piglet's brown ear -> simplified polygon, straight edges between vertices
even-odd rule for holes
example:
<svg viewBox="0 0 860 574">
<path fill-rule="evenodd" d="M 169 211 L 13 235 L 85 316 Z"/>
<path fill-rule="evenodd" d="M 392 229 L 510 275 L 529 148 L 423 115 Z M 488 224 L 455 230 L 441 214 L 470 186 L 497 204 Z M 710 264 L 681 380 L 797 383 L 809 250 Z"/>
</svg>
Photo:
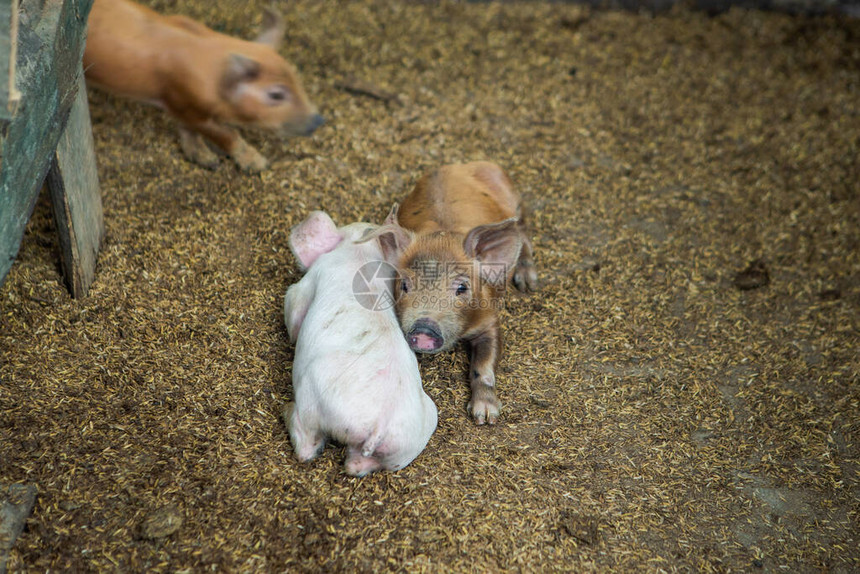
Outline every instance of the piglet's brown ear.
<svg viewBox="0 0 860 574">
<path fill-rule="evenodd" d="M 251 81 L 259 77 L 261 68 L 259 63 L 243 55 L 232 53 L 227 60 L 224 71 L 221 78 L 220 87 L 222 96 L 229 100 L 235 95 L 238 87 L 241 83 Z"/>
<path fill-rule="evenodd" d="M 497 223 L 484 225 L 473 228 L 467 235 L 464 241 L 464 249 L 467 255 L 479 261 L 481 278 L 485 281 L 497 287 L 503 287 L 511 274 L 519 257 L 522 246 L 522 240 L 517 225 L 518 221 L 515 217 Z"/>
<path fill-rule="evenodd" d="M 255 42 L 268 45 L 275 49 L 278 49 L 283 40 L 285 29 L 285 24 L 282 15 L 273 7 L 264 7 L 263 12 L 262 25 L 261 30 Z"/>
</svg>

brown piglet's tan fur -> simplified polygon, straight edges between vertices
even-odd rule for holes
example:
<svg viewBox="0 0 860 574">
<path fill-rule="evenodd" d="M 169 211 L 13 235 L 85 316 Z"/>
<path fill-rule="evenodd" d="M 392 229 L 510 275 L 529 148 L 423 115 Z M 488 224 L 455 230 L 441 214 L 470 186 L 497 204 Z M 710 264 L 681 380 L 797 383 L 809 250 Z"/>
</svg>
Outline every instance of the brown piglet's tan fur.
<svg viewBox="0 0 860 574">
<path fill-rule="evenodd" d="M 467 341 L 471 352 L 470 374 L 472 394 L 468 409 L 477 424 L 497 423 L 501 406 L 495 391 L 495 370 L 501 349 L 498 313 L 502 295 L 509 281 L 524 292 L 538 288 L 530 241 L 525 230 L 520 199 L 506 174 L 498 165 L 486 161 L 445 166 L 421 178 L 399 207 L 395 206 L 379 233 L 380 243 L 387 261 L 397 268 L 400 279 L 395 287 L 396 307 L 401 326 L 412 349 L 424 353 L 438 353 L 449 349 L 461 340 Z"/>
<path fill-rule="evenodd" d="M 181 149 L 190 160 L 209 168 L 217 167 L 219 158 L 207 145 L 208 140 L 246 171 L 259 172 L 267 167 L 268 160 L 238 134 L 234 127 L 260 128 L 285 137 L 310 134 L 324 121 L 309 99 L 295 68 L 278 54 L 277 48 L 283 37 L 284 27 L 281 15 L 271 10 L 264 12 L 263 29 L 256 41 L 252 42 L 221 34 L 192 19 L 182 16 L 166 16 L 127 0 L 95 0 L 89 18 L 89 26 L 83 64 L 88 82 L 121 96 L 155 104 L 163 108 L 179 122 Z"/>
</svg>

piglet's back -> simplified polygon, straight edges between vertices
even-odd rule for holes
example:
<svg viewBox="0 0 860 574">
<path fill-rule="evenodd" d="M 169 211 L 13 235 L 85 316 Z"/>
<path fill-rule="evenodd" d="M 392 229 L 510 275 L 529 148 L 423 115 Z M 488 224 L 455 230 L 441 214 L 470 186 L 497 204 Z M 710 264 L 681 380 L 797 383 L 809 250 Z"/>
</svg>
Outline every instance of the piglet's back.
<svg viewBox="0 0 860 574">
<path fill-rule="evenodd" d="M 374 241 L 369 243 L 344 245 L 322 256 L 309 272 L 316 283 L 316 295 L 304 321 L 302 333 L 297 342 L 294 368 L 313 378 L 317 386 L 336 389 L 337 401 L 330 401 L 332 408 L 350 408 L 354 418 L 356 403 L 363 405 L 360 418 L 372 419 L 382 407 L 382 395 L 405 385 L 420 386 L 420 375 L 415 357 L 404 338 L 393 309 L 385 304 L 384 282 L 378 280 L 367 282 L 363 277 L 382 261 L 382 254 Z M 380 297 L 378 305 L 373 305 L 375 297 Z"/>
<path fill-rule="evenodd" d="M 398 215 L 400 225 L 418 233 L 431 233 L 437 231 L 451 231 L 465 235 L 475 226 L 504 220 L 518 215 L 520 199 L 507 176 L 499 166 L 490 162 L 472 162 L 464 164 L 456 164 L 444 166 L 422 177 L 410 194 L 401 204 Z"/>
</svg>

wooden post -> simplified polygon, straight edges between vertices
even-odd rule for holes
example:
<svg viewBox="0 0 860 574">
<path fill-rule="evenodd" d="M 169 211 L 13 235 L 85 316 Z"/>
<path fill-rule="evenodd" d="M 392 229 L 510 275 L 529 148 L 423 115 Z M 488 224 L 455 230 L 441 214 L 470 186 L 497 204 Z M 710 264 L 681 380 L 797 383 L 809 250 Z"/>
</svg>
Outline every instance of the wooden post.
<svg viewBox="0 0 860 574">
<path fill-rule="evenodd" d="M 47 179 L 47 184 L 51 194 L 54 217 L 59 236 L 62 264 L 68 287 L 73 297 L 77 298 L 86 296 L 94 277 L 97 256 L 104 234 L 104 223 L 88 104 L 82 69 L 79 71 L 78 90 L 64 131 L 59 140 Z"/>
<path fill-rule="evenodd" d="M 13 262 L 42 185 L 50 168 L 56 164 L 59 181 L 68 182 L 58 196 L 68 208 L 57 219 L 69 221 L 67 239 L 71 242 L 71 233 L 101 236 L 101 229 L 90 231 L 91 219 L 74 215 L 79 205 L 86 205 L 88 195 L 81 193 L 73 200 L 71 188 L 82 184 L 85 178 L 95 181 L 94 177 L 80 176 L 70 167 L 81 143 L 68 140 L 58 155 L 57 147 L 73 107 L 86 108 L 86 103 L 78 104 L 83 85 L 81 67 L 87 19 L 93 0 L 0 0 L 0 284 L 5 277 Z M 76 297 L 85 293 L 88 282 L 85 271 L 79 272 L 81 279 L 75 279 L 75 263 L 66 266 L 70 273 L 69 284 Z M 86 262 L 92 240 L 75 237 L 77 257 Z M 90 132 L 79 123 L 75 133 Z M 100 201 L 98 206 L 83 209 L 101 213 Z M 92 147 L 91 135 L 83 145 Z M 80 269 L 94 264 L 82 263 Z M 80 119 L 85 112 L 77 111 Z"/>
</svg>

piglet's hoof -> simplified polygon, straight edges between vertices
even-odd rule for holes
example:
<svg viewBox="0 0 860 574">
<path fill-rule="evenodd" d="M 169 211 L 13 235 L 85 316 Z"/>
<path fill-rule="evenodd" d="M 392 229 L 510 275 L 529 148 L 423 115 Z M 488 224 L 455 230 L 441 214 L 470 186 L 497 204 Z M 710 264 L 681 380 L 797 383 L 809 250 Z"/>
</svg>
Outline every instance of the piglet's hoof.
<svg viewBox="0 0 860 574">
<path fill-rule="evenodd" d="M 474 396 L 467 407 L 477 425 L 491 424 L 496 424 L 499 418 L 501 405 L 496 397 L 493 395 L 479 398 Z"/>
<path fill-rule="evenodd" d="M 525 293 L 537 291 L 539 287 L 537 273 L 533 264 L 523 264 L 521 263 L 517 265 L 512 281 L 515 287 L 521 292 Z"/>
<path fill-rule="evenodd" d="M 187 130 L 180 130 L 180 142 L 181 148 L 186 158 L 190 161 L 207 169 L 213 170 L 217 168 L 220 162 L 219 158 L 208 146 L 201 136 Z"/>
<path fill-rule="evenodd" d="M 241 170 L 247 173 L 258 173 L 264 171 L 268 166 L 268 160 L 254 148 L 247 144 L 243 144 L 234 154 L 234 159 Z"/>
<path fill-rule="evenodd" d="M 209 152 L 210 155 L 193 155 L 186 154 L 186 158 L 192 162 L 208 170 L 214 170 L 218 168 L 220 161 L 218 157 L 213 152 Z"/>
<path fill-rule="evenodd" d="M 239 167 L 246 173 L 260 173 L 268 168 L 268 161 L 261 155 L 257 154 L 257 157 L 253 158 L 253 159 L 246 162 L 239 163 Z"/>
</svg>

